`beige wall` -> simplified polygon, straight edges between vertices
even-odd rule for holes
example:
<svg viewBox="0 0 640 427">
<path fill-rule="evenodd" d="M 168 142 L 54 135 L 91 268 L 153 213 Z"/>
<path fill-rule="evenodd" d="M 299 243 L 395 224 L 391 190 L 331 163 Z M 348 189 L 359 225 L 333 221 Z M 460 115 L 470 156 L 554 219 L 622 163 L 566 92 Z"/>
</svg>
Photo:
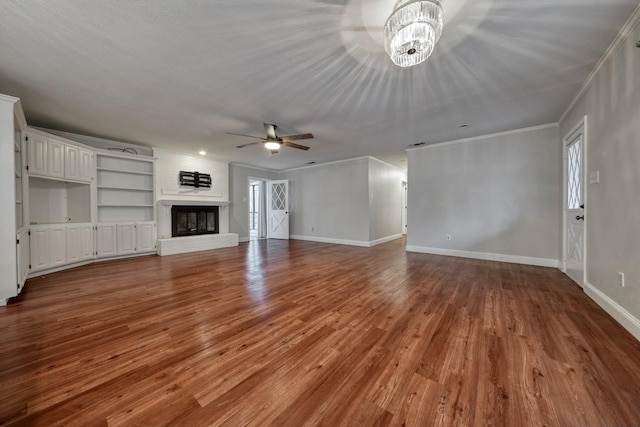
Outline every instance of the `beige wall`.
<svg viewBox="0 0 640 427">
<path fill-rule="evenodd" d="M 640 50 L 634 45 L 640 38 L 640 27 L 636 27 L 631 35 L 595 80 L 584 96 L 561 123 L 561 135 L 563 136 L 586 115 L 587 119 L 587 172 L 600 171 L 600 183 L 586 186 L 587 196 L 586 213 L 587 217 L 587 282 L 632 314 L 636 319 L 640 319 Z M 618 272 L 625 272 L 626 285 L 623 289 L 618 284 Z"/>
</svg>

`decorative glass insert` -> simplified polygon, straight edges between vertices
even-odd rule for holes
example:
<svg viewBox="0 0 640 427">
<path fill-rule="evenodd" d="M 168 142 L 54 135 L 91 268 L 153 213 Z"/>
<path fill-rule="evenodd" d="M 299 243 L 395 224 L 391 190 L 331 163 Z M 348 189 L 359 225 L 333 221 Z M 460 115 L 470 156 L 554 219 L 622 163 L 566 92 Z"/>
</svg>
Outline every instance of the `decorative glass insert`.
<svg viewBox="0 0 640 427">
<path fill-rule="evenodd" d="M 282 183 L 273 183 L 272 186 L 272 210 L 286 210 L 286 184 Z"/>
<path fill-rule="evenodd" d="M 568 147 L 568 178 L 567 182 L 568 204 L 568 209 L 579 209 L 581 204 L 581 196 L 582 154 L 581 156 L 582 148 L 582 139 L 578 138 L 573 144 Z"/>
</svg>

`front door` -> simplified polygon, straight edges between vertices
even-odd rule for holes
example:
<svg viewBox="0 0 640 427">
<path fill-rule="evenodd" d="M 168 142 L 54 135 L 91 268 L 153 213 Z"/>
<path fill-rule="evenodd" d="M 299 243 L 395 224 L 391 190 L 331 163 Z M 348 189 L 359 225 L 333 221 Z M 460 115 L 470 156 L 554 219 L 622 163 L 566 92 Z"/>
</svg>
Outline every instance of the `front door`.
<svg viewBox="0 0 640 427">
<path fill-rule="evenodd" d="M 584 124 L 565 139 L 566 148 L 565 153 L 565 197 L 565 252 L 564 257 L 566 274 L 583 288 L 585 279 L 585 252 L 586 248 L 585 241 L 585 212 L 584 208 L 585 182 L 584 177 L 585 161 L 585 145 Z"/>
<path fill-rule="evenodd" d="M 269 195 L 268 202 L 269 206 L 268 231 L 268 237 L 278 239 L 289 239 L 288 190 L 288 180 L 269 181 Z"/>
</svg>

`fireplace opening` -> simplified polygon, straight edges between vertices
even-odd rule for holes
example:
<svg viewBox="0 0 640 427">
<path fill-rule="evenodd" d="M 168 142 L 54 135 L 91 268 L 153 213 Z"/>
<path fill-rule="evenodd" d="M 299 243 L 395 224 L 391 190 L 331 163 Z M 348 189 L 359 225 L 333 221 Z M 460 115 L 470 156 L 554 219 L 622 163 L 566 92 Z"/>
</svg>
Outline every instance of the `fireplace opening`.
<svg viewBox="0 0 640 427">
<path fill-rule="evenodd" d="M 189 236 L 207 234 L 219 234 L 219 206 L 178 206 L 174 205 L 171 209 L 172 217 L 172 237 Z"/>
</svg>

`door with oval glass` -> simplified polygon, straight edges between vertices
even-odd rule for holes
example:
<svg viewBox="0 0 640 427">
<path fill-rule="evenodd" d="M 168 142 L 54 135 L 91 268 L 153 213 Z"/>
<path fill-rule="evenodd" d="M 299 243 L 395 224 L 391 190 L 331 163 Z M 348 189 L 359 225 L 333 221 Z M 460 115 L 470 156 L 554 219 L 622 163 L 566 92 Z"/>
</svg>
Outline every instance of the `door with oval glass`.
<svg viewBox="0 0 640 427">
<path fill-rule="evenodd" d="M 580 286 L 584 287 L 585 277 L 586 244 L 585 225 L 585 154 L 586 148 L 585 125 L 583 120 L 565 139 L 565 167 L 565 226 L 564 265 L 566 274 Z"/>
<path fill-rule="evenodd" d="M 288 180 L 275 180 L 269 182 L 269 195 L 268 199 L 269 213 L 269 219 L 268 238 L 289 239 L 289 219 L 288 208 L 289 204 L 288 195 Z"/>
</svg>

